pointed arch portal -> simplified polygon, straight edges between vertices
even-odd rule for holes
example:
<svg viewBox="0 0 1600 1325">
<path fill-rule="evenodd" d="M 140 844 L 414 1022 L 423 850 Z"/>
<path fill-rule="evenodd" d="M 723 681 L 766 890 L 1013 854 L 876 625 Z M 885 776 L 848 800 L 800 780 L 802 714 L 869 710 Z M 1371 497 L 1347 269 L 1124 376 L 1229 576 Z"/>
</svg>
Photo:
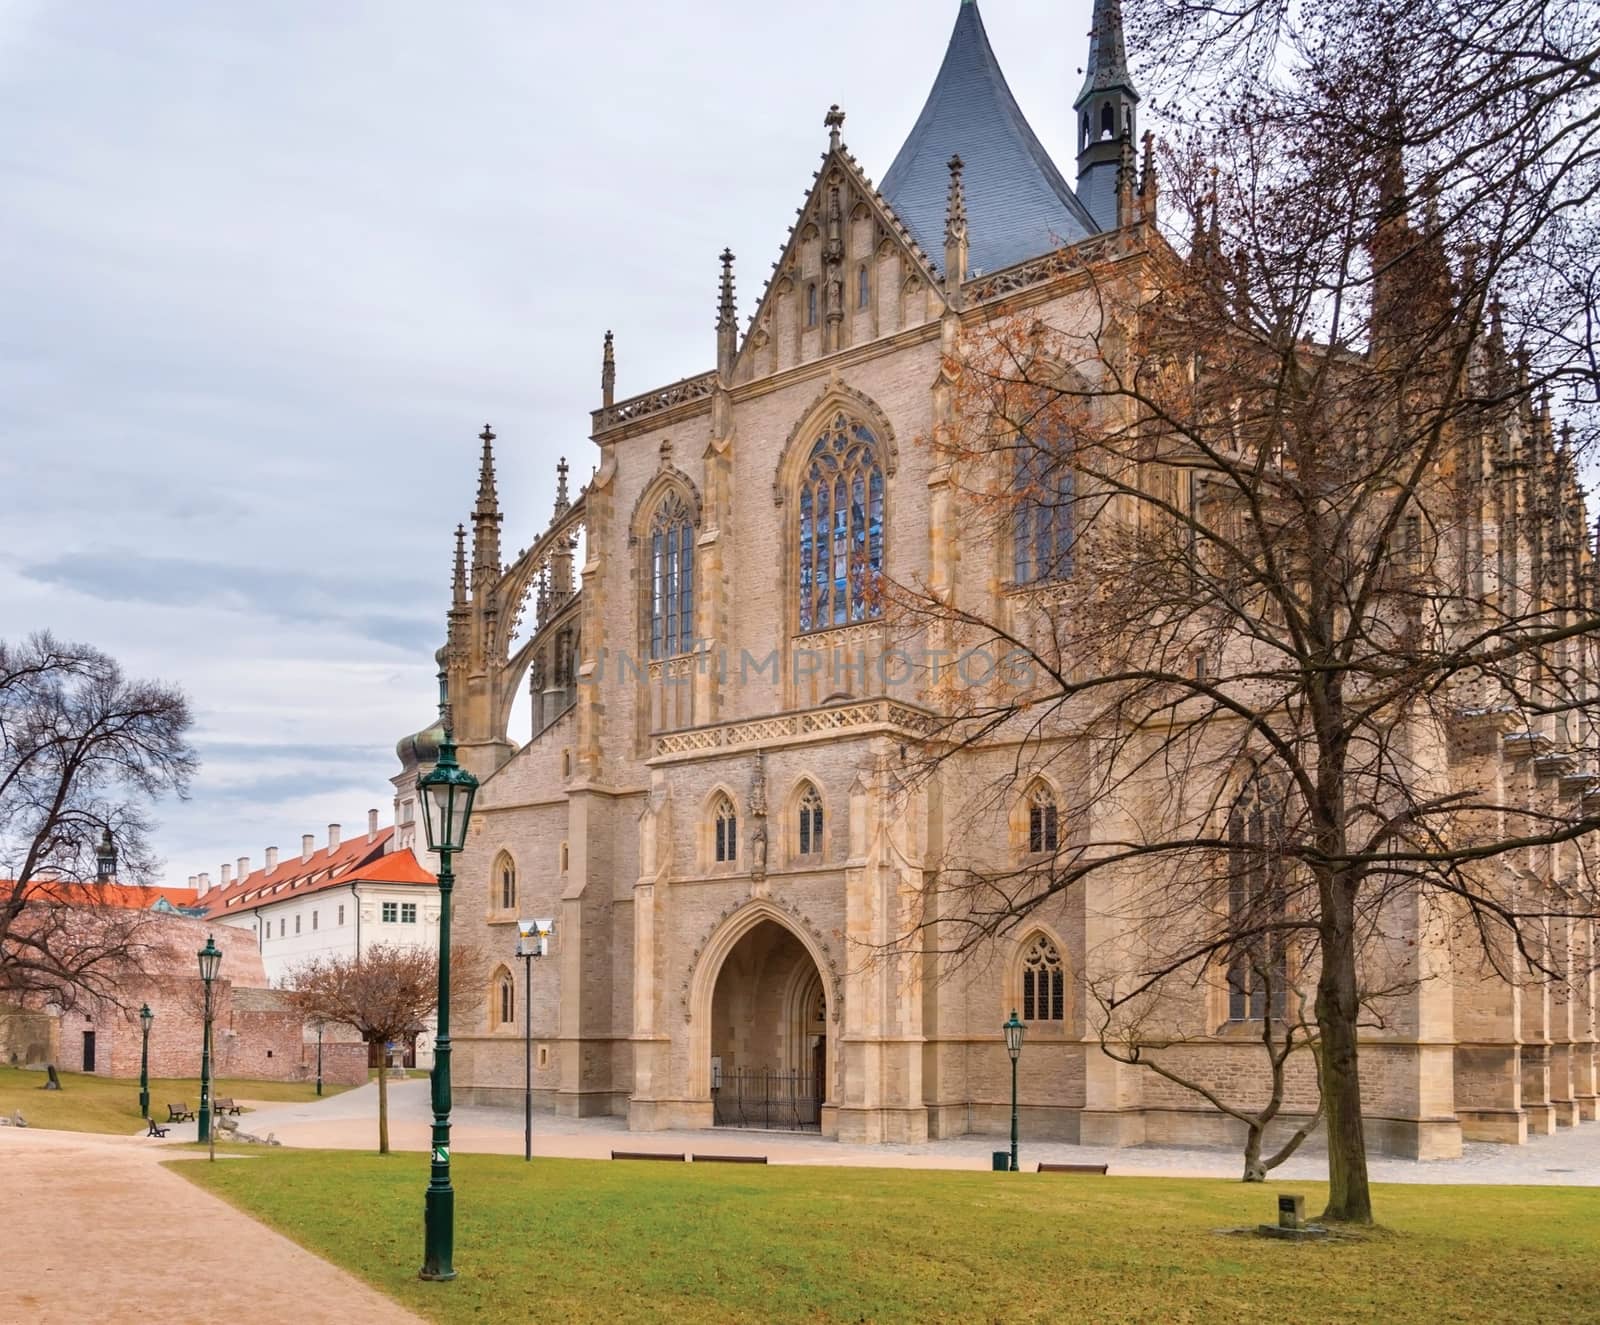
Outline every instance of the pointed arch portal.
<svg viewBox="0 0 1600 1325">
<path fill-rule="evenodd" d="M 783 920 L 775 908 L 756 905 L 731 918 L 709 946 L 694 981 L 691 1045 L 693 1085 L 710 1096 L 717 1125 L 795 1130 L 818 1130 L 832 1079 L 835 1048 L 829 1036 L 830 994 L 811 943 Z"/>
</svg>

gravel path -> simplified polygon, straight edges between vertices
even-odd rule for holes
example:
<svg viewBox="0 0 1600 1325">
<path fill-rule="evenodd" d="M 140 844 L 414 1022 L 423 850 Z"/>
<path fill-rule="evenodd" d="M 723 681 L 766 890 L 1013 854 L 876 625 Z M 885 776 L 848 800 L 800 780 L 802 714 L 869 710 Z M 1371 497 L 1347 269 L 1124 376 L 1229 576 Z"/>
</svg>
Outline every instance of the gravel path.
<svg viewBox="0 0 1600 1325">
<path fill-rule="evenodd" d="M 613 1148 L 670 1152 L 766 1154 L 773 1163 L 988 1170 L 992 1151 L 1008 1146 L 1006 1137 L 963 1136 L 919 1146 L 850 1146 L 808 1134 L 725 1130 L 630 1133 L 623 1118 L 570 1119 L 536 1112 L 534 1122 L 535 1155 L 605 1159 Z M 1462 1159 L 1427 1162 L 1373 1156 L 1369 1165 L 1374 1182 L 1521 1184 L 1600 1186 L 1600 1124 L 1585 1123 L 1519 1147 L 1468 1142 Z M 287 1145 L 310 1148 L 376 1149 L 376 1085 L 370 1085 L 310 1104 L 264 1105 L 245 1117 L 245 1129 L 261 1136 L 272 1131 Z M 1223 1149 L 1140 1147 L 1118 1149 L 1029 1141 L 1024 1137 L 1020 1153 L 1025 1167 L 1039 1161 L 1109 1164 L 1112 1174 L 1238 1177 L 1242 1162 L 1238 1151 Z M 458 1153 L 522 1154 L 522 1110 L 461 1106 L 453 1110 L 452 1148 Z M 426 1151 L 431 1120 L 426 1079 L 390 1083 L 391 1143 L 396 1150 Z M 1299 1154 L 1273 1173 L 1275 1177 L 1306 1180 L 1326 1178 L 1326 1156 L 1315 1150 Z"/>
<path fill-rule="evenodd" d="M 406 1325 L 421 1321 L 398 1304 L 163 1167 L 159 1161 L 175 1158 L 170 1148 L 146 1139 L 3 1127 L 0 1142 L 0 1320 L 41 1325 L 330 1325 L 353 1321 Z"/>
</svg>

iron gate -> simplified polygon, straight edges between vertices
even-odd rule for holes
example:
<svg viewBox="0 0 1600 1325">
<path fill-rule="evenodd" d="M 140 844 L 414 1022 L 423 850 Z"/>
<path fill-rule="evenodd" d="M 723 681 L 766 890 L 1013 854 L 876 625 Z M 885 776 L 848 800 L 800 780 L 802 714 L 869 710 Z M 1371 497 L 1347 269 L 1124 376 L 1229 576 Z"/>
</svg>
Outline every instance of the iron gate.
<svg viewBox="0 0 1600 1325">
<path fill-rule="evenodd" d="M 817 1079 L 812 1074 L 751 1069 L 734 1069 L 722 1072 L 719 1084 L 713 1085 L 714 1119 L 717 1126 L 783 1130 L 820 1131 L 820 1100 Z"/>
</svg>

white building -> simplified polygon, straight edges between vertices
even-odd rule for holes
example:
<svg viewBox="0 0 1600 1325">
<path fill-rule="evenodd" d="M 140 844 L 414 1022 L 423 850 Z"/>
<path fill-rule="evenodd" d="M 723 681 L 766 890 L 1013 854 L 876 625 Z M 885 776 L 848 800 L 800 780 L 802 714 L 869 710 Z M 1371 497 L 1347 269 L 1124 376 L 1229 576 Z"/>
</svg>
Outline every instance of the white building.
<svg viewBox="0 0 1600 1325">
<path fill-rule="evenodd" d="M 418 861 L 410 846 L 397 848 L 395 827 L 378 828 L 377 810 L 370 810 L 366 835 L 345 841 L 339 824 L 329 824 L 326 843 L 319 849 L 312 834 L 303 835 L 299 855 L 283 860 L 277 847 L 266 847 L 264 867 L 252 872 L 249 856 L 220 868 L 220 883 L 214 888 L 207 873 L 193 880 L 207 917 L 254 932 L 269 983 L 276 987 L 289 986 L 295 969 L 313 957 L 358 956 L 376 945 L 410 944 L 436 950 L 440 907 L 436 877 Z M 433 1019 L 415 1037 L 415 1066 L 431 1067 Z M 409 1066 L 413 1060 L 413 1045 L 402 1046 Z"/>
</svg>

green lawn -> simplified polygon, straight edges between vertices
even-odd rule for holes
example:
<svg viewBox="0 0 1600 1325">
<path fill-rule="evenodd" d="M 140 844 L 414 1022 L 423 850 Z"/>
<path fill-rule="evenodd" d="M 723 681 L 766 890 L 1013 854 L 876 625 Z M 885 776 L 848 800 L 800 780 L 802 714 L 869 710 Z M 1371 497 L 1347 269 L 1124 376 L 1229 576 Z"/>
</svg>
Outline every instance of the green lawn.
<svg viewBox="0 0 1600 1325">
<path fill-rule="evenodd" d="M 19 1110 L 30 1126 L 66 1130 L 115 1133 L 133 1132 L 143 1125 L 139 1110 L 137 1080 L 60 1072 L 61 1092 L 41 1090 L 46 1080 L 46 1073 L 0 1066 L 0 1113 L 8 1117 Z M 226 1078 L 215 1082 L 214 1096 L 261 1101 L 292 1102 L 315 1098 L 315 1083 L 251 1081 Z M 186 1102 L 192 1109 L 199 1106 L 199 1079 L 150 1080 L 151 1115 L 165 1121 L 169 1102 Z M 324 1095 L 334 1094 L 346 1088 L 324 1084 Z"/>
<path fill-rule="evenodd" d="M 1600 1189 L 1390 1186 L 1377 1191 L 1384 1228 L 1360 1240 L 1299 1246 L 1218 1232 L 1274 1217 L 1277 1190 L 1304 1192 L 1313 1211 L 1326 1194 L 1318 1183 L 1247 1186 L 1234 1182 L 841 1168 L 686 1165 L 459 1156 L 452 1162 L 457 1204 L 455 1283 L 420 1283 L 425 1156 L 283 1151 L 213 1165 L 184 1161 L 174 1168 L 425 1315 L 440 1321 L 876 1321 L 1319 1322 L 1568 1321 L 1600 1319 Z"/>
</svg>

